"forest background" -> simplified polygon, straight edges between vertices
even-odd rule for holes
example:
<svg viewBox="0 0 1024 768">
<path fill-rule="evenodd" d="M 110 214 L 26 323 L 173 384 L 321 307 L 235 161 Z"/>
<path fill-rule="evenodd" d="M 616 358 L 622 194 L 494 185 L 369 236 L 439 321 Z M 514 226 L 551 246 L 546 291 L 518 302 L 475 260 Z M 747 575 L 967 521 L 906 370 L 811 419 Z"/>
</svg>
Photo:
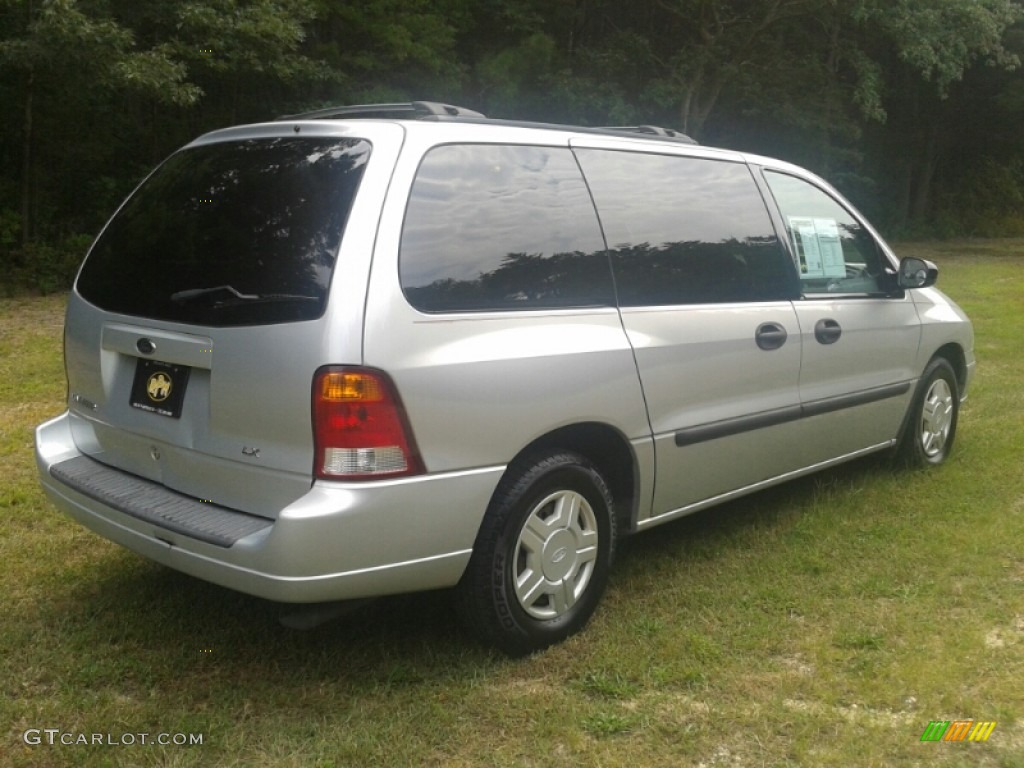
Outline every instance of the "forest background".
<svg viewBox="0 0 1024 768">
<path fill-rule="evenodd" d="M 90 241 L 124 196 L 168 153 L 206 130 L 326 105 L 417 100 L 446 101 L 499 117 L 594 125 L 655 124 L 678 128 L 704 143 L 783 157 L 825 175 L 891 237 L 1024 235 L 1024 3 L 1014 0 L 186 0 L 0 0 L 0 286 L 49 291 L 66 288 Z"/>
</svg>

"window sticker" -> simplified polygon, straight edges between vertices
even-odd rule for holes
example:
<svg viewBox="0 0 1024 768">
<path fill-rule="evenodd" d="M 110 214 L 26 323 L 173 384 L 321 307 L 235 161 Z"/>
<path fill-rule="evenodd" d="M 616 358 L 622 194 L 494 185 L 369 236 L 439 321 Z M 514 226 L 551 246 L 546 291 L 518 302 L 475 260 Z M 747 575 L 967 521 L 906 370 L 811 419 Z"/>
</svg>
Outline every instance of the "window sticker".
<svg viewBox="0 0 1024 768">
<path fill-rule="evenodd" d="M 789 225 L 798 258 L 801 278 L 808 279 L 830 277 L 842 278 L 846 276 L 845 266 L 837 221 L 833 219 L 800 217 L 790 216 Z"/>
</svg>

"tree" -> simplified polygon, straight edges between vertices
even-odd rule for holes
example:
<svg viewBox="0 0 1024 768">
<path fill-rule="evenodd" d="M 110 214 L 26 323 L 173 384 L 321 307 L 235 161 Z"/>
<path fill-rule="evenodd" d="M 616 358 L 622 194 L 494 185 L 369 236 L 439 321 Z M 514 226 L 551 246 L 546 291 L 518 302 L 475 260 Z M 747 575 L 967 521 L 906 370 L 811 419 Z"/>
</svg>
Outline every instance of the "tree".
<svg viewBox="0 0 1024 768">
<path fill-rule="evenodd" d="M 826 174 L 858 202 L 881 201 L 873 212 L 897 227 L 930 222 L 940 210 L 947 219 L 970 189 L 973 222 L 1009 221 L 1009 213 L 987 218 L 980 204 L 1001 212 L 1024 184 L 1024 145 L 1018 125 L 1024 114 L 1019 57 L 1024 48 L 1024 0 L 631 0 L 258 0 L 0 0 L 0 99 L 8 107 L 0 116 L 0 262 L 33 241 L 52 244 L 70 234 L 94 231 L 141 175 L 174 148 L 207 129 L 323 105 L 426 98 L 465 104 L 497 116 L 589 124 L 655 123 L 686 130 L 701 140 L 789 158 Z M 987 194 L 979 168 L 989 168 L 1000 192 Z"/>
<path fill-rule="evenodd" d="M 932 211 L 934 182 L 939 165 L 956 144 L 956 135 L 952 128 L 959 110 L 955 97 L 959 84 L 977 60 L 1006 71 L 1018 68 L 1021 58 L 1005 45 L 1006 32 L 1024 17 L 1024 7 L 1016 0 L 861 0 L 851 9 L 851 19 L 861 31 L 861 46 L 888 76 L 878 80 L 878 89 L 870 96 L 881 111 L 881 119 L 892 118 L 892 129 L 887 132 L 891 169 L 895 169 L 897 195 L 893 199 L 892 223 L 899 226 L 926 221 Z"/>
<path fill-rule="evenodd" d="M 178 103 L 189 103 L 197 97 L 197 91 L 186 82 L 184 68 L 159 49 L 140 51 L 135 49 L 131 32 L 110 19 L 101 17 L 73 0 L 43 0 L 39 2 L 16 3 L 8 0 L 2 8 L 2 17 L 9 35 L 0 42 L 0 72 L 19 84 L 14 90 L 20 91 L 20 222 L 22 242 L 28 242 L 35 234 L 39 165 L 64 152 L 54 153 L 53 143 L 64 130 L 57 129 L 63 120 L 79 125 L 75 109 L 89 111 L 87 100 L 89 96 L 103 97 L 119 87 L 143 93 L 152 98 Z"/>
<path fill-rule="evenodd" d="M 310 25 L 310 54 L 329 68 L 334 75 L 319 95 L 321 103 L 381 102 L 413 99 L 456 100 L 461 89 L 465 70 L 456 45 L 459 29 L 467 24 L 474 0 L 317 0 L 317 20 Z"/>
</svg>

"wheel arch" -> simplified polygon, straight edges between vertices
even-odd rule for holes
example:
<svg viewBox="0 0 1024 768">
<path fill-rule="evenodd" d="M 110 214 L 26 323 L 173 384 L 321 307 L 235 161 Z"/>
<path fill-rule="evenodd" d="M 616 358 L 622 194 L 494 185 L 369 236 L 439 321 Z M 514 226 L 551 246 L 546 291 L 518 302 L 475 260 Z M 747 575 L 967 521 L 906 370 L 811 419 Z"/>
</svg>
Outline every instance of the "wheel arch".
<svg viewBox="0 0 1024 768">
<path fill-rule="evenodd" d="M 925 367 L 933 360 L 940 357 L 946 360 L 952 367 L 956 376 L 959 392 L 962 398 L 967 384 L 968 371 L 967 367 L 966 356 L 962 348 L 958 343 L 951 342 L 944 345 L 935 351 L 929 359 Z"/>
<path fill-rule="evenodd" d="M 591 462 L 603 477 L 612 495 L 619 530 L 624 533 L 633 530 L 637 512 L 639 483 L 637 458 L 629 442 L 621 432 L 608 424 L 597 422 L 583 422 L 558 428 L 539 437 L 527 445 L 508 463 L 510 467 L 524 457 L 544 452 L 570 451 L 579 454 Z"/>
</svg>

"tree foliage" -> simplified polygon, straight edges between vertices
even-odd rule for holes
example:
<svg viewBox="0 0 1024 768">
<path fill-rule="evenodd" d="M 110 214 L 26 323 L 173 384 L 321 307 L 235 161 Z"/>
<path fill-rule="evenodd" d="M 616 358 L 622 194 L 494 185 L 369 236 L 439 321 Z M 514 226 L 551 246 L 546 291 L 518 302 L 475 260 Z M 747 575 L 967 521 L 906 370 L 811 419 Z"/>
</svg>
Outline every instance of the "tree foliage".
<svg viewBox="0 0 1024 768">
<path fill-rule="evenodd" d="M 24 269 L 39 252 L 96 229 L 141 175 L 164 155 L 203 130 L 328 104 L 427 98 L 461 103 L 496 116 L 594 124 L 660 123 L 686 130 L 704 141 L 786 157 L 825 173 L 886 225 L 908 230 L 985 232 L 1024 228 L 1018 201 L 1024 196 L 1024 78 L 1018 68 L 1024 45 L 1022 0 L 609 0 L 188 0 L 177 4 L 150 0 L 0 0 L 0 158 L 0 266 Z"/>
</svg>

